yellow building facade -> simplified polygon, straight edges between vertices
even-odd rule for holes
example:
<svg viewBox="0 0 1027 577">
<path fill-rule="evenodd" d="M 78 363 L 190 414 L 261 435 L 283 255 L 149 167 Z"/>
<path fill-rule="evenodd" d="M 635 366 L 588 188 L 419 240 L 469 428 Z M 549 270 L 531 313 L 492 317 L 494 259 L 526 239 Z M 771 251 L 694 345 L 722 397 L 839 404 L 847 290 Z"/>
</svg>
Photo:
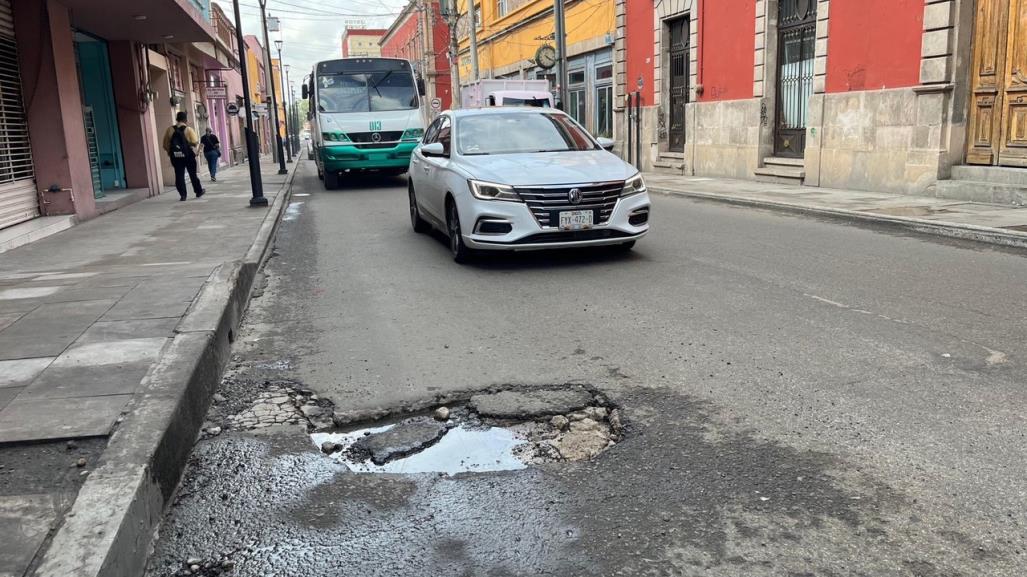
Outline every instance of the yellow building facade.
<svg viewBox="0 0 1027 577">
<path fill-rule="evenodd" d="M 568 102 L 559 104 L 596 136 L 613 136 L 613 54 L 616 25 L 614 0 L 567 0 L 565 5 L 568 69 Z M 520 78 L 549 80 L 551 90 L 556 91 L 556 68 L 544 69 L 535 60 L 538 49 L 545 44 L 554 45 L 553 0 L 478 0 L 473 4 L 478 14 L 477 43 L 479 78 Z M 460 12 L 464 14 L 457 28 L 460 41 L 460 79 L 465 85 L 473 81 L 471 65 L 468 10 L 471 0 L 459 0 Z"/>
</svg>

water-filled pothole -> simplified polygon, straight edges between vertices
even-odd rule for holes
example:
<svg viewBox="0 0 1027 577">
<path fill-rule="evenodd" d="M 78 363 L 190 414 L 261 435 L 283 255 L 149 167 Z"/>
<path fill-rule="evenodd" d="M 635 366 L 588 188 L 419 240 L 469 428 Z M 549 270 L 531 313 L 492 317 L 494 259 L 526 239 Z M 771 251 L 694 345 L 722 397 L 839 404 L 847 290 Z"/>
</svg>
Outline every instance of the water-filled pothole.
<svg viewBox="0 0 1027 577">
<path fill-rule="evenodd" d="M 433 412 L 347 431 L 318 432 L 311 435 L 312 442 L 323 452 L 352 471 L 362 473 L 393 473 L 397 474 L 483 472 L 515 470 L 544 463 L 590 460 L 619 441 L 623 431 L 619 409 L 608 407 L 606 401 L 582 388 L 574 387 L 570 389 L 542 389 L 530 391 L 499 391 L 472 396 L 466 404 L 453 408 L 439 407 Z"/>
<path fill-rule="evenodd" d="M 372 435 L 388 431 L 397 425 L 388 425 L 343 433 L 316 433 L 310 436 L 317 447 L 324 447 L 326 442 L 339 444 L 340 450 L 332 452 L 332 457 L 347 466 L 351 471 L 366 473 L 395 473 L 404 474 L 427 473 L 440 473 L 453 474 L 470 471 L 486 472 L 522 469 L 527 465 L 514 455 L 514 449 L 526 442 L 511 431 L 501 427 L 473 428 L 467 425 L 457 425 L 449 429 L 435 444 L 407 456 L 388 461 L 380 465 L 374 463 L 371 459 L 357 460 L 350 451 L 354 443 L 368 435 Z"/>
</svg>

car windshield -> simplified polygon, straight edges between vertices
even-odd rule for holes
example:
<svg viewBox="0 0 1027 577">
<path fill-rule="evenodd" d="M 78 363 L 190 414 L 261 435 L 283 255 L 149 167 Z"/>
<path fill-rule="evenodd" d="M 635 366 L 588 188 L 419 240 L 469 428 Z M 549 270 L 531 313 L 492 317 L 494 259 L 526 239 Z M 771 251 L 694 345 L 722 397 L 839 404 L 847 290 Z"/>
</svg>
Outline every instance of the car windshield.
<svg viewBox="0 0 1027 577">
<path fill-rule="evenodd" d="M 462 155 L 482 155 L 539 152 L 556 152 L 593 150 L 597 148 L 594 141 L 565 114 L 514 113 L 473 115 L 458 119 L 457 128 L 459 150 Z"/>
<path fill-rule="evenodd" d="M 502 105 L 507 106 L 522 106 L 541 107 L 546 108 L 550 107 L 549 100 L 541 98 L 531 98 L 503 97 L 502 101 Z"/>
<path fill-rule="evenodd" d="M 390 71 L 381 72 L 357 73 L 323 74 L 318 77 L 318 86 L 317 99 L 319 111 L 327 113 L 348 113 L 405 110 L 418 108 L 417 92 L 410 72 Z"/>
</svg>

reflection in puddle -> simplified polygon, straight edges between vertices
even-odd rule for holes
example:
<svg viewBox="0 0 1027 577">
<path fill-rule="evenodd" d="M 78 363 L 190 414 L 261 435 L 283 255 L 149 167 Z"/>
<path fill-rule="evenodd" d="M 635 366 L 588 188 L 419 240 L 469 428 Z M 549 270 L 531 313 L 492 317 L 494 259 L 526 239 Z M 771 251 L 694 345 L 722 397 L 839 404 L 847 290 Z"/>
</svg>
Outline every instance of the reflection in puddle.
<svg viewBox="0 0 1027 577">
<path fill-rule="evenodd" d="M 283 217 L 283 221 L 292 221 L 297 219 L 300 214 L 301 208 L 304 202 L 291 202 L 288 206 Z"/>
<path fill-rule="evenodd" d="M 436 443 L 420 452 L 379 466 L 369 461 L 357 462 L 349 459 L 345 452 L 353 443 L 367 434 L 382 433 L 395 425 L 389 425 L 342 433 L 315 433 L 310 436 L 317 448 L 327 441 L 337 443 L 343 448 L 331 457 L 344 464 L 353 472 L 410 474 L 419 473 L 440 473 L 453 474 L 472 471 L 478 472 L 501 471 L 522 469 L 527 466 L 514 455 L 514 448 L 524 444 L 525 440 L 519 438 L 509 430 L 497 427 L 471 428 L 461 425 L 451 429 Z"/>
</svg>

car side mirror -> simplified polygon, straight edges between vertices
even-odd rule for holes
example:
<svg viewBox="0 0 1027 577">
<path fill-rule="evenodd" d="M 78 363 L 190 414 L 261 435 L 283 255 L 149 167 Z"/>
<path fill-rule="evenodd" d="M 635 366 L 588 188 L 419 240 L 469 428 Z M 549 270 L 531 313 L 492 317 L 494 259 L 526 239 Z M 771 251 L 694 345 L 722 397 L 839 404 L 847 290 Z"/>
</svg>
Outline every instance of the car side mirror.
<svg viewBox="0 0 1027 577">
<path fill-rule="evenodd" d="M 609 138 L 604 137 L 600 137 L 596 139 L 598 143 L 605 151 L 613 151 L 616 144 L 614 140 Z"/>
<path fill-rule="evenodd" d="M 441 142 L 433 142 L 422 146 L 420 150 L 423 155 L 427 157 L 442 157 L 446 156 L 445 149 Z"/>
</svg>

